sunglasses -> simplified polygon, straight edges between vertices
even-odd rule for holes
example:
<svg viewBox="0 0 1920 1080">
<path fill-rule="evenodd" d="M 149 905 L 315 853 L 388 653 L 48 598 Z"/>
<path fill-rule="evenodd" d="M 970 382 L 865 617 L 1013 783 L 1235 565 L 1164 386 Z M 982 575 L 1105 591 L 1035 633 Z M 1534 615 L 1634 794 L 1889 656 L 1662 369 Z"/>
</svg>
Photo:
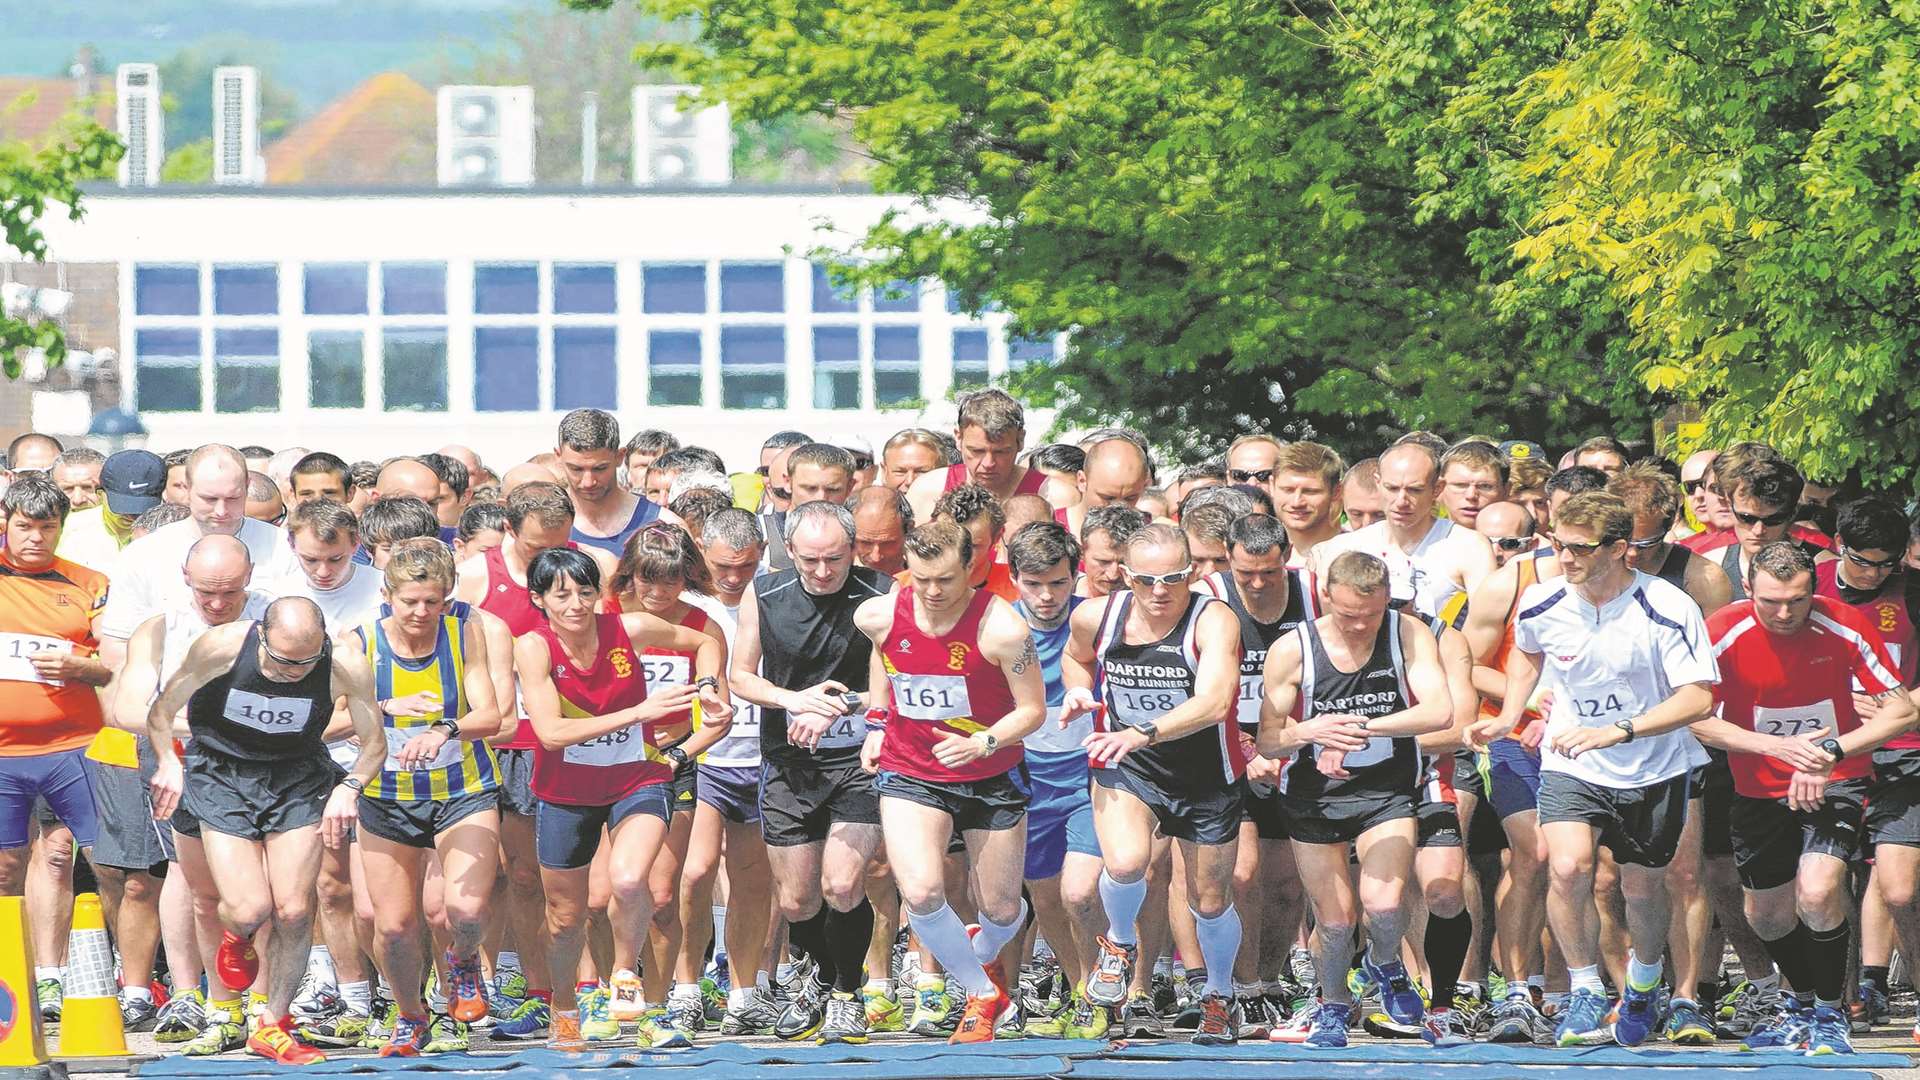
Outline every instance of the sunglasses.
<svg viewBox="0 0 1920 1080">
<path fill-rule="evenodd" d="M 1734 511 L 1734 516 L 1739 524 L 1744 526 L 1763 525 L 1769 528 L 1775 528 L 1787 524 L 1793 520 L 1796 508 L 1789 507 L 1771 515 L 1763 516 Z"/>
<path fill-rule="evenodd" d="M 1549 541 L 1552 548 L 1556 553 L 1564 554 L 1569 553 L 1579 557 L 1593 556 L 1599 549 L 1610 545 L 1613 541 L 1604 540 L 1590 543 L 1572 543 L 1563 541 L 1557 537 L 1551 537 Z"/>
<path fill-rule="evenodd" d="M 1630 547 L 1637 550 L 1648 550 L 1660 546 L 1666 542 L 1665 534 L 1657 534 L 1651 537 L 1640 539 L 1629 539 L 1627 542 Z"/>
<path fill-rule="evenodd" d="M 1849 562 L 1864 568 L 1878 570 L 1886 570 L 1896 568 L 1902 560 L 1897 556 L 1883 560 L 1875 560 L 1867 559 L 1851 548 L 1841 545 L 1839 549 L 1841 553 Z"/>
<path fill-rule="evenodd" d="M 325 657 L 326 653 L 325 649 L 306 659 L 296 659 L 279 655 L 266 645 L 263 638 L 260 645 L 262 652 L 270 659 L 279 664 L 290 667 L 303 667 L 313 665 Z"/>
<path fill-rule="evenodd" d="M 854 466 L 856 471 L 873 467 L 875 463 L 873 458 L 863 455 L 853 455 Z"/>
<path fill-rule="evenodd" d="M 1245 470 L 1233 469 L 1228 471 L 1229 478 L 1235 483 L 1266 483 L 1270 481 L 1275 472 L 1273 468 L 1258 470 Z"/>
<path fill-rule="evenodd" d="M 1151 588 L 1162 585 L 1176 585 L 1186 581 L 1193 575 L 1194 569 L 1191 564 L 1178 570 L 1162 574 L 1150 574 L 1137 572 L 1130 568 L 1124 568 L 1124 572 L 1134 584 Z"/>
<path fill-rule="evenodd" d="M 1698 494 L 1706 485 L 1706 480 L 1703 478 L 1683 482 L 1684 491 L 1689 495 Z"/>
<path fill-rule="evenodd" d="M 1516 552 L 1524 550 L 1534 542 L 1534 538 L 1530 536 L 1502 536 L 1498 537 L 1488 537 L 1489 541 L 1499 550 L 1510 552 Z"/>
</svg>

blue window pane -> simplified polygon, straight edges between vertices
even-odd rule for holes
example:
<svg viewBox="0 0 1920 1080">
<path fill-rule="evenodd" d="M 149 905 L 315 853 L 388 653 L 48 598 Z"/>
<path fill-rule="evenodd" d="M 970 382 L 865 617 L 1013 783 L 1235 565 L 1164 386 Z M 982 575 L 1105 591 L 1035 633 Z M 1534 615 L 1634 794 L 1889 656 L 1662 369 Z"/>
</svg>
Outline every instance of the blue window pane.
<svg viewBox="0 0 1920 1080">
<path fill-rule="evenodd" d="M 851 313 L 857 309 L 857 290 L 851 287 L 835 289 L 825 264 L 814 263 L 812 267 L 812 277 L 813 311 L 821 313 Z"/>
<path fill-rule="evenodd" d="M 701 348 L 700 333 L 691 331 L 656 331 L 649 332 L 649 404 L 663 406 L 698 406 L 701 402 Z"/>
<path fill-rule="evenodd" d="M 444 329 L 395 329 L 386 331 L 383 338 L 382 367 L 386 410 L 443 412 L 448 408 L 447 335 Z"/>
<path fill-rule="evenodd" d="M 201 407 L 201 362 L 202 334 L 198 329 L 141 329 L 135 336 L 137 405 L 141 411 L 199 411 Z"/>
<path fill-rule="evenodd" d="M 479 411 L 530 411 L 539 409 L 538 382 L 538 331 L 533 327 L 487 328 L 475 330 L 475 408 Z"/>
<path fill-rule="evenodd" d="M 313 408 L 364 408 L 365 361 L 363 333 L 356 331 L 317 331 L 309 334 L 309 401 Z"/>
<path fill-rule="evenodd" d="M 201 314 L 200 273 L 197 266 L 137 266 L 135 272 L 135 314 L 159 316 L 188 316 Z"/>
<path fill-rule="evenodd" d="M 383 311 L 390 315 L 417 314 L 444 314 L 446 310 L 446 272 L 444 263 L 391 263 L 383 265 Z"/>
<path fill-rule="evenodd" d="M 214 376 L 215 410 L 223 413 L 276 411 L 280 408 L 279 354 L 278 331 L 274 329 L 220 329 L 214 334 Z"/>
<path fill-rule="evenodd" d="M 874 382 L 876 407 L 886 407 L 917 399 L 920 395 L 920 365 L 919 332 L 917 327 L 877 327 L 874 331 Z"/>
<path fill-rule="evenodd" d="M 706 266 L 697 264 L 648 264 L 643 269 L 643 310 L 650 314 L 703 313 L 707 310 L 706 291 Z"/>
<path fill-rule="evenodd" d="M 874 311 L 879 312 L 917 312 L 919 308 L 919 286 L 917 282 L 905 281 L 896 281 L 874 291 Z"/>
<path fill-rule="evenodd" d="M 814 406 L 820 409 L 856 409 L 860 407 L 860 373 L 858 331 L 855 327 L 825 326 L 814 329 Z"/>
<path fill-rule="evenodd" d="M 310 264 L 305 267 L 305 312 L 310 315 L 360 315 L 368 312 L 368 266 L 363 263 L 342 263 L 338 264 Z"/>
<path fill-rule="evenodd" d="M 614 327 L 560 327 L 553 331 L 554 384 L 553 408 L 560 410 L 591 407 L 611 410 L 617 406 L 617 336 Z"/>
<path fill-rule="evenodd" d="M 721 311 L 726 312 L 784 312 L 784 268 L 782 264 L 724 263 L 720 270 Z"/>
<path fill-rule="evenodd" d="M 214 266 L 213 274 L 214 312 L 221 315 L 271 315 L 278 313 L 278 274 L 275 266 Z"/>
<path fill-rule="evenodd" d="M 953 331 L 953 384 L 955 388 L 969 388 L 983 386 L 988 382 L 988 332 L 983 329 L 961 329 Z"/>
<path fill-rule="evenodd" d="M 785 335 L 783 327 L 723 327 L 721 341 L 722 405 L 729 408 L 773 409 L 784 408 L 786 401 L 785 374 Z"/>
<path fill-rule="evenodd" d="M 534 264 L 479 264 L 474 269 L 474 309 L 477 314 L 533 314 L 538 312 L 539 294 L 538 267 Z"/>
<path fill-rule="evenodd" d="M 1009 369 L 1016 370 L 1023 368 L 1032 363 L 1052 363 L 1056 359 L 1054 343 L 1051 337 L 1025 337 L 1021 338 L 1010 338 L 1008 343 L 1009 357 Z"/>
<path fill-rule="evenodd" d="M 617 309 L 615 267 L 611 264 L 556 264 L 553 268 L 553 311 L 559 314 L 613 314 Z"/>
</svg>

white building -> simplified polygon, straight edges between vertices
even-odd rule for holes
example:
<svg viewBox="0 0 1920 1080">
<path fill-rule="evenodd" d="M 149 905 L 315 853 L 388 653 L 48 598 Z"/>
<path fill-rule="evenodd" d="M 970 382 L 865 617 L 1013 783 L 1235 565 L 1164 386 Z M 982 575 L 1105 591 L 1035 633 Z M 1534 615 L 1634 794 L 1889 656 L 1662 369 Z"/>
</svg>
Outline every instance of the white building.
<svg viewBox="0 0 1920 1080">
<path fill-rule="evenodd" d="M 655 426 L 720 452 L 734 469 L 752 469 L 763 437 L 785 427 L 824 438 L 860 434 L 875 443 L 914 423 L 950 424 L 950 392 L 1055 354 L 1056 342 L 1008 342 L 1004 314 L 973 318 L 954 312 L 937 282 L 851 296 L 838 293 L 806 253 L 822 245 L 845 250 L 887 209 L 911 209 L 908 200 L 864 194 L 789 190 L 354 191 L 271 188 L 90 190 L 81 223 L 50 216 L 45 224 L 52 260 L 118 268 L 119 343 L 129 398 L 160 451 L 207 441 L 330 449 L 354 460 L 465 442 L 498 463 L 552 448 L 556 419 L 574 406 L 609 408 L 627 433 Z"/>
</svg>

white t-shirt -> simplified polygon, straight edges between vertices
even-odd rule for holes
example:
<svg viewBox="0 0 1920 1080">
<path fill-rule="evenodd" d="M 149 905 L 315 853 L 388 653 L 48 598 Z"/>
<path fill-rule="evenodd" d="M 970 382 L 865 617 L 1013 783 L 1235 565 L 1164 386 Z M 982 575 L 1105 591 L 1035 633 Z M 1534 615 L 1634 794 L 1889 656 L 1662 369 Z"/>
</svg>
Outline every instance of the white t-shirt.
<svg viewBox="0 0 1920 1080">
<path fill-rule="evenodd" d="M 1410 551 L 1403 550 L 1390 538 L 1388 521 L 1381 521 L 1352 532 L 1340 534 L 1315 546 L 1312 559 L 1323 574 L 1336 555 L 1349 551 L 1360 551 L 1381 558 L 1388 567 L 1391 597 L 1397 601 L 1411 601 L 1419 614 L 1430 618 L 1442 614 L 1450 600 L 1463 590 L 1453 576 L 1451 564 L 1441 557 L 1442 543 L 1456 526 L 1451 520 L 1436 518 L 1420 542 Z"/>
<path fill-rule="evenodd" d="M 260 590 L 275 599 L 297 596 L 313 600 L 322 611 L 325 618 L 327 632 L 331 635 L 354 629 L 379 617 L 381 607 L 384 601 L 382 592 L 383 574 L 367 565 L 354 564 L 349 580 L 337 588 L 323 591 L 315 588 L 296 564 L 292 571 L 267 584 Z"/>
<path fill-rule="evenodd" d="M 1666 700 L 1676 688 L 1695 683 L 1718 684 L 1720 676 L 1700 610 L 1684 591 L 1664 580 L 1635 571 L 1633 582 L 1623 593 L 1596 610 L 1562 579 L 1530 585 L 1516 602 L 1515 647 L 1541 655 L 1542 685 L 1553 694 L 1547 732 L 1568 726 L 1600 727 L 1637 717 Z M 1709 761 L 1693 734 L 1683 728 L 1567 758 L 1541 743 L 1541 770 L 1567 773 L 1592 784 L 1610 788 L 1641 788 L 1672 778 Z"/>
<path fill-rule="evenodd" d="M 728 733 L 701 756 L 700 763 L 705 766 L 734 768 L 757 767 L 761 764 L 760 735 L 761 710 L 735 693 L 732 698 L 734 712 Z M 707 613 L 722 629 L 728 648 L 729 661 L 734 649 L 739 608 L 726 606 L 716 598 L 686 592 L 681 595 L 681 599 Z"/>
<path fill-rule="evenodd" d="M 182 571 L 189 551 L 203 535 L 197 523 L 189 518 L 163 527 L 125 547 L 109 575 L 111 585 L 107 605 L 97 625 L 99 637 L 127 639 L 145 620 L 156 614 L 191 606 L 191 596 Z M 273 582 L 287 570 L 290 549 L 284 529 L 253 519 L 245 519 L 237 537 L 251 552 L 254 582 Z"/>
</svg>

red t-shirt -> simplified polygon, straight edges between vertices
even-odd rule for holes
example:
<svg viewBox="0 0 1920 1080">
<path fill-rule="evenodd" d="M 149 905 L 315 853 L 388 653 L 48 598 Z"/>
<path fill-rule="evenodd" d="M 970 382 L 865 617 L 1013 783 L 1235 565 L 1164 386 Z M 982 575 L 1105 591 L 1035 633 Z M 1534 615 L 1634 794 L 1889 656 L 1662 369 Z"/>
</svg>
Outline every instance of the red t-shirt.
<svg viewBox="0 0 1920 1080">
<path fill-rule="evenodd" d="M 1737 543 L 1736 535 L 1732 529 L 1707 529 L 1676 542 L 1680 546 L 1702 554 Z M 1825 550 L 1831 550 L 1833 546 L 1832 539 L 1820 530 L 1803 523 L 1795 523 L 1789 527 L 1788 538 L 1806 543 Z"/>
<path fill-rule="evenodd" d="M 673 779 L 673 766 L 659 752 L 653 724 L 638 722 L 558 751 L 535 745 L 532 791 L 544 801 L 574 805 L 607 806 L 646 786 L 665 783 Z M 574 666 L 549 625 L 534 629 L 548 649 L 562 717 L 600 717 L 638 705 L 648 697 L 647 679 L 619 614 L 597 614 L 601 654 L 588 670 Z"/>
<path fill-rule="evenodd" d="M 957 623 L 945 634 L 935 637 L 920 630 L 914 617 L 912 585 L 897 591 L 892 625 L 881 652 L 889 679 L 892 715 L 883 740 L 879 768 L 932 782 L 972 781 L 1003 775 L 1020 763 L 1025 750 L 1016 743 L 954 769 L 939 763 L 933 748 L 949 734 L 966 736 L 991 727 L 1014 709 L 1014 699 L 1004 671 L 980 653 L 979 627 L 994 598 L 988 592 L 977 590 Z"/>
<path fill-rule="evenodd" d="M 1900 688 L 1897 669 L 1879 632 L 1854 608 L 1832 597 L 1815 596 L 1809 621 L 1798 634 L 1777 636 L 1760 624 L 1749 599 L 1726 606 L 1706 620 L 1722 679 L 1714 688 L 1723 720 L 1748 730 L 1786 736 L 1823 729 L 1837 737 L 1860 726 L 1852 699 L 1855 683 L 1869 696 Z M 1750 797 L 1772 799 L 1785 797 L 1793 770 L 1769 756 L 1735 752 L 1729 756 L 1737 793 Z M 1873 771 L 1870 754 L 1846 757 L 1832 769 L 1833 780 L 1867 777 Z"/>
</svg>

